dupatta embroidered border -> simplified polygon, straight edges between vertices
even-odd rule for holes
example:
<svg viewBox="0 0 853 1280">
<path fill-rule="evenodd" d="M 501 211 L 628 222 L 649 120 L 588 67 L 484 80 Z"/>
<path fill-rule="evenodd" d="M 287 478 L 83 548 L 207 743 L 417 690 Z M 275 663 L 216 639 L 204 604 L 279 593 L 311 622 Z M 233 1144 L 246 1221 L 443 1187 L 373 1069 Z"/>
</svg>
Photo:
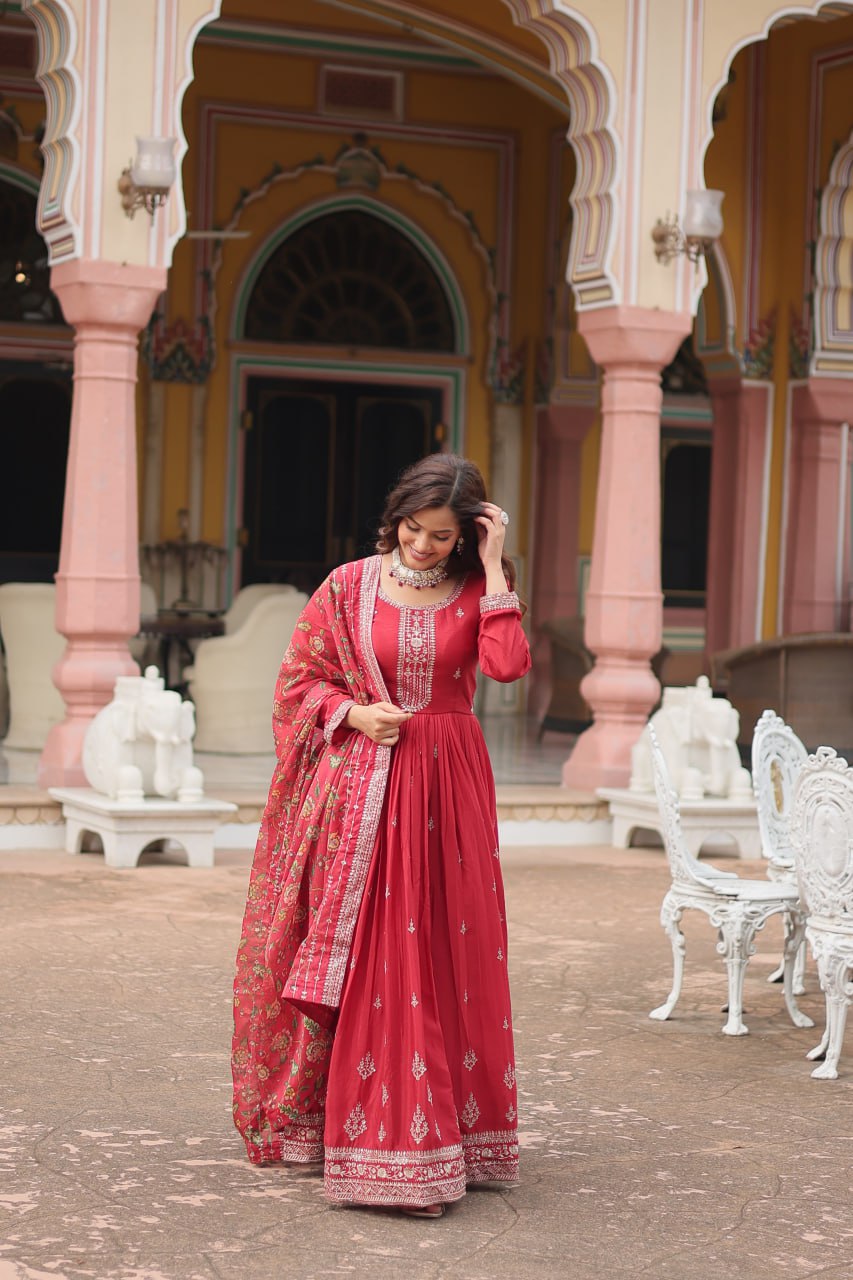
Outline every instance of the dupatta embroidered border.
<svg viewBox="0 0 853 1280">
<path fill-rule="evenodd" d="M 234 1033 L 232 1059 L 235 1089 L 234 1116 L 252 1159 L 313 1158 L 317 1137 L 309 1120 L 322 1115 L 333 1024 L 374 845 L 387 782 L 390 750 L 357 733 L 349 733 L 338 746 L 325 740 L 322 727 L 348 699 L 363 705 L 388 698 L 373 648 L 371 630 L 382 560 L 376 556 L 336 569 L 306 605 L 284 657 L 274 699 L 273 722 L 278 759 L 253 861 L 234 986 Z M 305 1154 L 299 1156 L 301 1129 L 306 1132 Z"/>
<path fill-rule="evenodd" d="M 392 748 L 377 745 L 362 734 L 352 734 L 344 775 L 347 785 L 339 838 L 340 843 L 327 867 L 322 902 L 294 961 L 283 994 L 293 1000 L 335 1008 L 339 1004 L 359 908 L 362 899 L 384 799 Z M 382 559 L 376 556 L 355 565 L 344 565 L 332 575 L 342 588 L 342 613 L 355 623 L 356 648 L 363 681 L 369 696 L 356 698 L 357 702 L 389 699 L 373 648 L 371 632 Z"/>
</svg>

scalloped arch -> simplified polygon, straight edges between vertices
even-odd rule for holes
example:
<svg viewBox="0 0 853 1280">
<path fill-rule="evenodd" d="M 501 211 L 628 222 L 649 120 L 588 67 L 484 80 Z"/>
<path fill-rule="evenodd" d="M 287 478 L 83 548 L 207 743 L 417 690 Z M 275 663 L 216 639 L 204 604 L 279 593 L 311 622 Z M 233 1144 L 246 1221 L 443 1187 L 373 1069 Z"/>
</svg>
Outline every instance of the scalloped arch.
<svg viewBox="0 0 853 1280">
<path fill-rule="evenodd" d="M 567 137 L 577 158 L 577 179 L 569 200 L 573 211 L 573 227 L 566 273 L 575 291 L 577 310 L 620 302 L 622 291 L 612 269 L 617 210 L 615 191 L 619 165 L 619 142 L 613 119 L 616 95 L 610 74 L 599 57 L 594 29 L 583 15 L 556 0 L 502 0 L 510 8 L 515 24 L 537 33 L 547 48 L 551 72 L 564 84 L 572 112 Z"/>
<path fill-rule="evenodd" d="M 66 0 L 23 0 L 23 7 L 33 21 L 38 34 L 39 58 L 37 77 L 46 97 L 46 117 L 45 134 L 41 145 L 45 161 L 45 168 L 39 192 L 37 215 L 39 229 L 48 245 L 51 264 L 79 255 L 81 247 L 79 222 L 74 207 L 80 168 L 80 146 L 75 132 L 81 111 L 81 92 L 79 75 L 74 64 L 79 35 L 76 16 Z"/>
<path fill-rule="evenodd" d="M 815 346 L 810 365 L 810 373 L 835 374 L 853 374 L 853 131 L 847 141 L 840 149 L 831 166 L 828 181 L 823 191 L 820 209 L 820 223 L 815 256 L 814 315 L 815 333 Z"/>
<path fill-rule="evenodd" d="M 833 162 L 822 202 L 815 264 L 815 348 L 810 363 L 810 373 L 853 373 L 853 190 L 853 138 L 852 134 Z M 847 3 L 836 0 L 816 0 L 810 4 L 779 5 L 769 13 L 760 27 L 741 36 L 727 51 L 719 77 L 712 85 L 704 106 L 705 131 L 700 141 L 700 158 L 702 166 L 713 135 L 712 111 L 715 99 L 726 82 L 734 59 L 743 48 L 767 38 L 772 28 L 782 21 L 819 17 L 824 10 L 827 17 L 838 16 L 838 12 L 853 13 L 853 0 Z"/>
<path fill-rule="evenodd" d="M 817 0 L 810 4 L 794 4 L 780 5 L 767 16 L 761 26 L 742 35 L 731 45 L 725 56 L 719 77 L 713 84 L 703 106 L 705 129 L 699 140 L 700 166 L 704 166 L 705 156 L 713 136 L 713 106 L 718 94 L 727 82 L 732 63 L 739 52 L 750 44 L 757 43 L 767 38 L 772 28 L 783 20 L 801 17 L 818 17 L 823 10 L 833 10 L 832 16 L 837 16 L 838 10 L 853 14 L 853 1 L 846 3 L 835 0 Z"/>
<path fill-rule="evenodd" d="M 42 149 L 46 162 L 38 203 L 38 226 L 48 245 L 51 264 L 82 256 L 103 257 L 102 220 L 94 214 L 101 197 L 103 139 L 99 138 L 89 155 L 83 155 L 80 137 L 84 95 L 103 82 L 104 68 L 87 62 L 89 52 L 85 29 L 81 31 L 71 0 L 21 0 L 36 28 L 39 47 L 38 79 L 46 98 L 46 125 Z M 201 29 L 219 14 L 222 0 L 197 0 L 183 5 L 175 0 L 168 6 L 157 6 L 155 62 L 151 69 L 152 78 L 151 133 L 177 137 L 176 160 L 179 167 L 187 148 L 181 110 L 184 94 L 193 77 L 192 58 L 194 44 Z M 149 241 L 148 266 L 167 265 L 186 224 L 182 184 L 178 183 L 165 217 L 157 221 Z M 81 206 L 88 209 L 85 242 L 80 211 Z M 81 186 L 91 184 L 92 190 L 81 195 Z"/>
</svg>

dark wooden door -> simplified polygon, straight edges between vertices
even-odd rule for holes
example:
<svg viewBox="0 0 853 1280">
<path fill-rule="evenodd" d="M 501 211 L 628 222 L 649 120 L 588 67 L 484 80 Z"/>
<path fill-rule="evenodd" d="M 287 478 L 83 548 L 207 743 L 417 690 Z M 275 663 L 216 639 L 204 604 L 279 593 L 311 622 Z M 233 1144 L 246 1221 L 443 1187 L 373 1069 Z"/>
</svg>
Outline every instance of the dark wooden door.
<svg viewBox="0 0 853 1280">
<path fill-rule="evenodd" d="M 51 582 L 58 566 L 71 414 L 71 379 L 38 372 L 5 372 L 0 365 L 0 492 L 0 581 Z"/>
<path fill-rule="evenodd" d="M 243 520 L 239 538 L 243 549 L 241 584 L 264 581 L 290 581 L 304 589 L 313 589 L 334 565 L 370 552 L 387 493 L 403 469 L 440 445 L 441 393 L 436 390 L 398 386 L 259 378 L 249 381 L 244 429 Z"/>
</svg>

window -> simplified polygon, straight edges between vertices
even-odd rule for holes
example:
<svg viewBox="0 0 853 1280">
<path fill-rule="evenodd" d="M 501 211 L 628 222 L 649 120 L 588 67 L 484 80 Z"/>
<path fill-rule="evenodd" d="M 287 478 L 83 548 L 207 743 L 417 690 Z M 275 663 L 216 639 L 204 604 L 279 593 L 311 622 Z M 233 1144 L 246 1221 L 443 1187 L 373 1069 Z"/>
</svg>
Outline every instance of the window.
<svg viewBox="0 0 853 1280">
<path fill-rule="evenodd" d="M 260 341 L 447 352 L 456 349 L 453 317 L 442 284 L 427 260 L 404 234 L 375 216 L 356 210 L 345 210 L 321 216 L 296 231 L 270 255 L 254 287 L 247 307 L 244 337 Z"/>
</svg>

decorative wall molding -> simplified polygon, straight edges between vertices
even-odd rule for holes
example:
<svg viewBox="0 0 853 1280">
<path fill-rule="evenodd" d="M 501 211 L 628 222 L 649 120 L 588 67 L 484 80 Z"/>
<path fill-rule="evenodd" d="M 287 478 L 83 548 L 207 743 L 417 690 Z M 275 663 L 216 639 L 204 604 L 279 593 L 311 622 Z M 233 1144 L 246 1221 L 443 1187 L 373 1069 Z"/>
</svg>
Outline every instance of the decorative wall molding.
<svg viewBox="0 0 853 1280">
<path fill-rule="evenodd" d="M 795 380 L 801 380 L 808 377 L 813 345 L 811 325 L 803 322 L 794 307 L 790 307 L 788 352 L 789 360 L 789 378 Z"/>
<path fill-rule="evenodd" d="M 439 69 L 483 75 L 481 66 L 469 58 L 442 47 L 396 37 L 361 36 L 348 32 L 345 41 L 335 31 L 298 28 L 288 25 L 233 18 L 220 18 L 205 28 L 199 37 L 199 43 L 246 49 L 270 48 L 299 55 L 353 59 L 405 68 Z"/>
<path fill-rule="evenodd" d="M 490 373 L 490 381 L 494 398 L 496 403 L 518 405 L 524 402 L 527 359 L 527 342 L 523 341 L 516 349 L 511 350 L 505 342 L 498 342 L 494 349 Z"/>
<path fill-rule="evenodd" d="M 741 354 L 741 360 L 744 377 L 756 381 L 773 381 L 773 376 L 777 318 L 775 305 L 768 314 L 762 318 L 750 334 Z"/>
<path fill-rule="evenodd" d="M 162 312 L 158 310 L 153 315 L 141 338 L 140 353 L 148 365 L 151 378 L 155 381 L 200 385 L 206 381 L 213 365 L 213 345 L 209 321 L 206 316 L 200 317 L 192 327 L 180 317 L 168 325 Z"/>
</svg>

